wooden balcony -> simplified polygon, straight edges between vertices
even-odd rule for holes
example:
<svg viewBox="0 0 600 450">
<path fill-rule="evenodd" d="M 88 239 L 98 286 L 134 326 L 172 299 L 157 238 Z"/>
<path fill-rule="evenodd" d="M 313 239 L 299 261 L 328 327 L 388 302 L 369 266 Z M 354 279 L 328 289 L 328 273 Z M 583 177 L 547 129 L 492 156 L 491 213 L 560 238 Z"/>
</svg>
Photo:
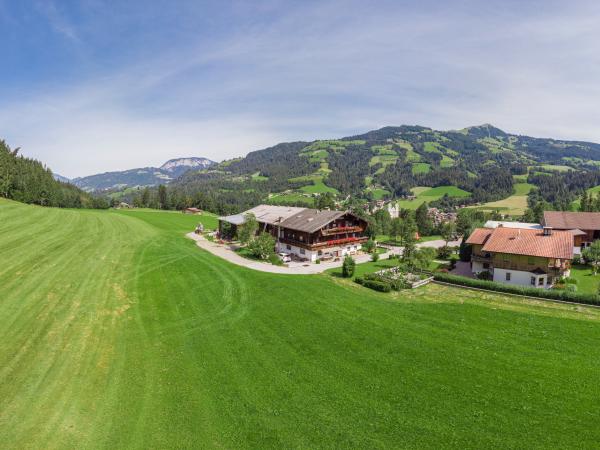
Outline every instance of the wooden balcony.
<svg viewBox="0 0 600 450">
<path fill-rule="evenodd" d="M 343 245 L 352 244 L 361 244 L 369 239 L 364 236 L 362 237 L 352 237 L 337 239 L 333 239 L 325 241 L 315 242 L 309 243 L 292 239 L 286 238 L 279 238 L 280 243 L 292 245 L 297 247 L 304 248 L 310 250 L 317 250 L 325 248 Z"/>
<path fill-rule="evenodd" d="M 363 232 L 363 228 L 360 226 L 351 226 L 349 227 L 339 227 L 324 229 L 321 230 L 321 234 L 324 236 L 328 236 L 338 234 L 348 233 L 352 233 L 356 232 L 361 233 Z"/>
</svg>

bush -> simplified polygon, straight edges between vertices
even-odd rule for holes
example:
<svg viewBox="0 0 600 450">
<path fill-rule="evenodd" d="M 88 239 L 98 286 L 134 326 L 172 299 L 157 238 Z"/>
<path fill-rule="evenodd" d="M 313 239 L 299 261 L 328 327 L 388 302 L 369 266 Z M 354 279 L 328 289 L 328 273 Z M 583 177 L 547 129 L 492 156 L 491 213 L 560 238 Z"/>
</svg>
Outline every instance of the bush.
<svg viewBox="0 0 600 450">
<path fill-rule="evenodd" d="M 477 278 L 481 280 L 485 280 L 489 281 L 493 280 L 493 276 L 492 273 L 486 270 L 486 271 L 479 272 L 477 275 Z"/>
<path fill-rule="evenodd" d="M 500 292 L 554 300 L 571 302 L 585 304 L 600 305 L 600 299 L 599 295 L 579 293 L 568 290 L 546 289 L 522 286 L 518 286 L 490 281 L 474 279 L 438 272 L 434 274 L 434 279 L 438 281 L 463 286 L 489 290 Z"/>
<path fill-rule="evenodd" d="M 352 277 L 355 271 L 355 264 L 356 266 L 354 259 L 349 255 L 347 255 L 344 259 L 342 267 L 342 275 L 344 278 L 348 278 Z"/>
<path fill-rule="evenodd" d="M 390 283 L 382 282 L 384 281 L 370 280 L 363 280 L 365 281 L 361 284 L 364 286 L 371 289 L 381 292 L 389 292 L 391 291 L 391 287 Z"/>
<path fill-rule="evenodd" d="M 444 259 L 448 259 L 450 256 L 452 252 L 449 246 L 444 246 L 437 249 L 437 258 Z"/>
<path fill-rule="evenodd" d="M 379 260 L 379 253 L 376 251 L 374 251 L 371 256 L 371 261 L 376 262 Z"/>
<path fill-rule="evenodd" d="M 375 242 L 371 239 L 370 239 L 363 244 L 362 245 L 362 250 L 363 250 L 368 253 L 369 253 L 375 249 Z"/>
<path fill-rule="evenodd" d="M 566 291 L 571 292 L 577 292 L 577 286 L 574 284 L 567 284 L 567 286 L 565 288 Z"/>
<path fill-rule="evenodd" d="M 315 263 L 318 264 L 320 264 L 321 260 L 320 259 L 316 259 Z"/>
<path fill-rule="evenodd" d="M 573 265 L 577 265 L 581 264 L 581 255 L 577 254 L 576 253 L 573 257 L 572 263 Z"/>
<path fill-rule="evenodd" d="M 273 253 L 274 254 L 269 255 L 268 260 L 271 264 L 276 265 L 283 265 L 283 261 L 281 260 L 279 256 Z"/>
</svg>

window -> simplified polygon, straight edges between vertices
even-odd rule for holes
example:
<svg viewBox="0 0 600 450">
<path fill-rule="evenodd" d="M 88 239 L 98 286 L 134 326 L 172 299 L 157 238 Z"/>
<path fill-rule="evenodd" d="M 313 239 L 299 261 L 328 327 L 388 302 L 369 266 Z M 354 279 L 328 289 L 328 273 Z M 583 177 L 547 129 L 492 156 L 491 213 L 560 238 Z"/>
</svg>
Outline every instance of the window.
<svg viewBox="0 0 600 450">
<path fill-rule="evenodd" d="M 291 245 L 287 244 L 289 245 L 286 245 L 286 249 L 289 250 L 291 250 Z"/>
<path fill-rule="evenodd" d="M 303 255 L 305 254 L 305 249 L 301 248 L 300 249 L 300 254 L 304 254 Z"/>
<path fill-rule="evenodd" d="M 531 285 L 535 286 L 536 282 L 536 279 L 533 275 L 530 280 Z"/>
<path fill-rule="evenodd" d="M 483 268 L 485 269 L 489 269 L 490 266 L 489 263 L 483 263 Z"/>
<path fill-rule="evenodd" d="M 505 280 L 508 281 L 512 280 L 511 279 L 511 274 L 510 272 L 506 272 L 505 276 Z"/>
<path fill-rule="evenodd" d="M 319 250 L 318 252 L 318 256 L 321 256 L 323 254 L 322 250 Z"/>
<path fill-rule="evenodd" d="M 547 279 L 547 284 L 549 285 L 553 284 L 552 283 L 553 278 L 549 276 Z"/>
<path fill-rule="evenodd" d="M 539 286 L 543 286 L 544 282 L 544 278 L 542 277 L 540 277 L 538 283 Z"/>
</svg>

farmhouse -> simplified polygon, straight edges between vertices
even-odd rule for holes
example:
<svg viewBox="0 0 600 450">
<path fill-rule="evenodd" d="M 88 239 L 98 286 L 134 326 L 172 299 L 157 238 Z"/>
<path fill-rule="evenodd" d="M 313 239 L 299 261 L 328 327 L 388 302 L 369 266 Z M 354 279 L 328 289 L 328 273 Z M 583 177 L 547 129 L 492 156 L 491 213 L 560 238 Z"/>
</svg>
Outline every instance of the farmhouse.
<svg viewBox="0 0 600 450">
<path fill-rule="evenodd" d="M 595 240 L 600 239 L 600 212 L 576 212 L 554 211 L 545 211 L 542 223 L 545 226 L 551 227 L 556 230 L 567 230 L 574 236 L 574 250 L 575 254 L 580 254 L 582 250 L 589 246 Z"/>
<path fill-rule="evenodd" d="M 473 274 L 489 271 L 495 281 L 519 285 L 530 285 L 542 288 L 552 286 L 556 278 L 570 275 L 570 263 L 573 257 L 573 234 L 568 231 L 555 231 L 548 227 L 541 229 L 526 229 L 503 227 L 496 228 L 481 228 L 475 229 L 466 242 L 472 246 L 471 269 Z"/>
<path fill-rule="evenodd" d="M 203 211 L 199 209 L 194 207 L 188 207 L 183 210 L 183 213 L 188 214 L 201 214 L 202 212 Z"/>
<path fill-rule="evenodd" d="M 219 218 L 219 229 L 222 236 L 233 236 L 238 226 L 243 225 L 248 214 L 253 214 L 259 223 L 259 232 L 268 232 L 276 238 L 276 251 L 288 253 L 293 255 L 300 259 L 314 262 L 318 259 L 328 259 L 352 254 L 360 250 L 362 243 L 368 240 L 364 233 L 368 222 L 347 211 L 320 210 L 307 208 L 264 205 L 261 205 L 239 214 Z"/>
</svg>

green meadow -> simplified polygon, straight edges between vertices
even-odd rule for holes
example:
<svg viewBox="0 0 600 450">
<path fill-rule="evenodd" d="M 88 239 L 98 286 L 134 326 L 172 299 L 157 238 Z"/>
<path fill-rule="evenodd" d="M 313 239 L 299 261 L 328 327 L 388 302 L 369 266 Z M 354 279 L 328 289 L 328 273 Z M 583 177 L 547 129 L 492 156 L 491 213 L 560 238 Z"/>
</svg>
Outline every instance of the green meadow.
<svg viewBox="0 0 600 450">
<path fill-rule="evenodd" d="M 400 293 L 380 294 L 330 274 L 303 276 L 265 274 L 234 266 L 200 249 L 183 235 L 201 221 L 215 227 L 215 217 L 148 211 L 96 211 L 48 209 L 0 200 L 0 440 L 3 448 L 117 449 L 121 448 L 594 448 L 600 440 L 599 413 L 600 311 L 592 308 L 533 301 L 436 285 Z"/>
<path fill-rule="evenodd" d="M 409 209 L 416 209 L 423 203 L 437 200 L 441 198 L 445 195 L 452 197 L 467 197 L 471 194 L 455 186 L 441 186 L 432 188 L 428 187 L 419 186 L 411 189 L 411 191 L 416 198 L 412 200 L 402 200 L 398 201 L 398 205 L 402 208 Z"/>
</svg>

